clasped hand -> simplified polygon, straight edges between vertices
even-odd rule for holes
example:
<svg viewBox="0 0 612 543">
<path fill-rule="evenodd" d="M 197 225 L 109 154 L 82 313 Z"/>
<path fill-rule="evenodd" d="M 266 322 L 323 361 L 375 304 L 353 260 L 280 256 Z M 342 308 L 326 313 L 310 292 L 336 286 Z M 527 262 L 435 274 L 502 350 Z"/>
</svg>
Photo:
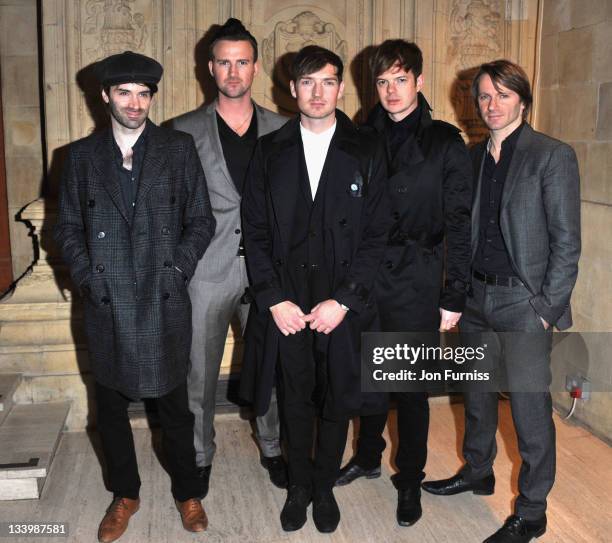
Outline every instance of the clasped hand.
<svg viewBox="0 0 612 543">
<path fill-rule="evenodd" d="M 326 334 L 331 333 L 342 321 L 345 318 L 346 312 L 336 300 L 330 299 L 319 303 L 313 308 L 309 314 L 304 314 L 298 306 L 292 302 L 287 300 L 270 307 L 273 318 L 280 331 L 286 336 L 290 334 L 294 334 L 304 329 L 309 322 L 310 329 Z"/>
</svg>

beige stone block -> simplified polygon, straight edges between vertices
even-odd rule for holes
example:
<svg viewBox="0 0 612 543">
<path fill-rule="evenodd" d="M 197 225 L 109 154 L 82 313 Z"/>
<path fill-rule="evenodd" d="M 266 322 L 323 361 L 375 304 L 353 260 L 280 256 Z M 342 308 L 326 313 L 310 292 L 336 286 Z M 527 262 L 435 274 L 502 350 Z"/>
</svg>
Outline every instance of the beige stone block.
<svg viewBox="0 0 612 543">
<path fill-rule="evenodd" d="M 593 35 L 594 31 L 593 27 L 587 27 L 560 33 L 558 39 L 558 60 L 559 66 L 558 71 L 561 84 L 570 84 L 590 81 L 592 79 L 593 49 Z"/>
<path fill-rule="evenodd" d="M 589 85 L 585 84 L 568 87 L 561 87 L 559 90 L 559 107 L 554 114 L 560 116 L 560 132 L 558 137 L 564 141 L 587 140 L 592 139 L 595 133 L 597 102 L 597 89 L 595 85 Z"/>
<path fill-rule="evenodd" d="M 599 140 L 612 140 L 612 83 L 605 83 L 600 85 L 599 90 L 599 98 L 597 112 L 597 123 L 596 138 Z"/>
<path fill-rule="evenodd" d="M 7 193 L 9 206 L 13 207 L 20 208 L 37 198 L 41 194 L 43 175 L 42 154 L 38 157 L 6 156 Z M 24 224 L 22 228 L 27 229 Z"/>
<path fill-rule="evenodd" d="M 577 28 L 596 24 L 605 20 L 609 9 L 610 2 L 607 0 L 571 0 L 570 5 L 570 23 L 572 27 Z"/>
<path fill-rule="evenodd" d="M 2 56 L 2 97 L 4 106 L 39 106 L 38 67 L 37 55 L 21 55 L 19 56 Z"/>
<path fill-rule="evenodd" d="M 9 106 L 4 108 L 5 152 L 7 156 L 17 156 L 37 158 L 41 156 L 41 138 L 40 111 L 38 107 Z"/>
<path fill-rule="evenodd" d="M 17 222 L 12 219 L 17 211 L 16 209 L 9 209 L 9 216 L 10 220 L 9 225 L 9 232 L 11 243 L 11 253 L 13 265 L 13 277 L 16 279 L 22 275 L 33 262 L 33 249 L 32 240 L 28 235 L 28 230 L 23 223 Z"/>
<path fill-rule="evenodd" d="M 0 50 L 3 56 L 22 55 L 33 55 L 37 54 L 37 23 L 36 4 L 35 0 L 24 0 L 17 5 L 5 5 L 0 7 Z"/>
<path fill-rule="evenodd" d="M 540 73 L 540 85 L 543 87 L 548 87 L 557 84 L 559 81 L 558 56 L 558 33 L 550 36 L 546 36 L 542 38 L 541 50 Z"/>
<path fill-rule="evenodd" d="M 610 59 L 612 59 L 612 22 L 610 20 L 599 24 L 594 27 L 593 39 L 593 76 L 594 80 L 602 82 L 608 82 L 612 81 L 612 63 Z M 609 0 L 610 5 L 612 5 L 612 0 Z"/>
<path fill-rule="evenodd" d="M 571 28 L 570 17 L 570 2 L 567 0 L 544 0 L 543 20 L 542 31 L 544 36 L 546 36 L 564 31 Z"/>
<path fill-rule="evenodd" d="M 537 108 L 537 115 L 536 128 L 541 131 L 553 137 L 557 137 L 560 131 L 559 96 L 559 92 L 558 88 L 541 88 L 539 92 L 539 98 Z"/>
<path fill-rule="evenodd" d="M 580 161 L 582 199 L 585 200 L 612 205 L 612 142 L 597 142 L 586 145 L 585 161 Z"/>
</svg>

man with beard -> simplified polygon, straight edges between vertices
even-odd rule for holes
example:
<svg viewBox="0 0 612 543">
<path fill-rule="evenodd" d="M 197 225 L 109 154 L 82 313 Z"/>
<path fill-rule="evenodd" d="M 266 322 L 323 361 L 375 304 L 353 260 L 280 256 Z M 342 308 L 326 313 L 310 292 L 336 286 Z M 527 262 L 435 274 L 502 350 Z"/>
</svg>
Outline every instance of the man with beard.
<svg viewBox="0 0 612 543">
<path fill-rule="evenodd" d="M 130 400 L 155 398 L 162 430 L 162 445 L 171 481 L 171 489 L 186 531 L 205 531 L 208 522 L 200 501 L 203 483 L 197 475 L 193 442 L 193 416 L 189 409 L 186 384 L 191 338 L 191 306 L 186 286 L 216 230 L 203 172 L 191 136 L 157 126 L 147 118 L 163 69 L 155 59 L 127 51 L 104 59 L 96 65 L 104 102 L 110 107 L 111 127 L 70 144 L 60 187 L 58 220 L 55 235 L 74 282 L 83 296 L 85 324 L 89 350 L 89 363 L 95 378 L 97 421 L 107 472 L 108 487 L 113 493 L 113 501 L 99 527 L 98 540 L 105 543 L 116 540 L 125 532 L 130 518 L 139 508 L 140 481 L 128 411 Z"/>
<path fill-rule="evenodd" d="M 385 246 L 389 213 L 384 185 L 386 176 L 384 152 L 375 135 L 360 132 L 336 106 L 344 91 L 342 60 L 335 53 L 317 46 L 307 46 L 297 53 L 292 65 L 291 93 L 296 100 L 300 114 L 280 129 L 259 139 L 245 187 L 243 209 L 246 253 L 256 307 L 247 327 L 245 364 L 253 367 L 255 408 L 261 414 L 268 409 L 275 373 L 279 372 L 281 402 L 288 446 L 289 490 L 280 518 L 284 531 L 299 530 L 305 523 L 308 504 L 313 501 L 313 519 L 319 532 L 334 532 L 340 520 L 340 512 L 332 491 L 345 444 L 349 418 L 361 410 L 360 334 L 375 322 L 376 310 L 372 297 L 372 286 Z M 314 457 L 312 461 L 315 415 L 320 414 Z"/>
<path fill-rule="evenodd" d="M 459 320 L 464 307 L 469 278 L 471 187 L 472 168 L 467 149 L 456 127 L 432 118 L 429 105 L 420 91 L 424 83 L 422 52 L 416 44 L 397 39 L 385 41 L 377 50 L 372 60 L 372 72 L 380 102 L 371 113 L 369 123 L 386 139 L 390 170 L 388 185 L 392 200 L 394 222 L 389 235 L 384 259 L 374 288 L 383 332 L 415 332 L 416 343 L 435 341 L 436 332 L 450 330 Z M 420 488 L 426 462 L 429 413 L 427 391 L 396 393 L 399 445 L 395 461 L 399 471 L 391 478 L 398 491 L 397 522 L 404 527 L 414 524 L 421 517 Z M 360 477 L 374 478 L 380 475 L 381 456 L 386 444 L 382 434 L 388 417 L 384 414 L 361 417 L 356 456 L 340 471 L 336 485 L 345 485 Z"/>
<path fill-rule="evenodd" d="M 218 98 L 208 105 L 174 119 L 171 126 L 193 136 L 206 177 L 217 227 L 205 259 L 199 263 L 189 287 L 193 308 L 193 335 L 191 351 L 192 366 L 188 378 L 190 408 L 195 416 L 195 435 L 196 463 L 207 492 L 215 448 L 214 418 L 217 384 L 230 321 L 236 316 L 244 332 L 249 309 L 243 298 L 248 282 L 242 239 L 240 205 L 245 175 L 258 137 L 282 126 L 286 119 L 256 104 L 251 97 L 251 87 L 259 68 L 257 42 L 238 19 L 229 18 L 213 35 L 210 43 L 208 67 L 218 89 Z M 286 466 L 281 454 L 277 405 L 274 400 L 266 413 L 256 418 L 257 437 L 262 454 L 261 463 L 268 470 L 272 483 L 284 489 L 287 484 Z"/>
</svg>

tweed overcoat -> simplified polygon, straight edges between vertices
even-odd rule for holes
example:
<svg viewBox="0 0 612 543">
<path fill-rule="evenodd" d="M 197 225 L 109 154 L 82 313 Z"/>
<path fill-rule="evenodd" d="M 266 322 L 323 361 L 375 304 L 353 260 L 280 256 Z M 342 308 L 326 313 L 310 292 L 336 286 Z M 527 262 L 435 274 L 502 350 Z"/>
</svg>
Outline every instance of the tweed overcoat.
<svg viewBox="0 0 612 543">
<path fill-rule="evenodd" d="M 333 419 L 358 414 L 368 399 L 379 402 L 375 395 L 362 396 L 360 358 L 361 331 L 377 330 L 378 323 L 376 306 L 373 299 L 373 284 L 384 251 L 390 223 L 388 196 L 386 190 L 386 160 L 382 143 L 373 131 L 359 131 L 342 112 L 336 111 L 337 125 L 330 145 L 325 165 L 327 176 L 324 201 L 323 230 L 326 265 L 331 281 L 332 298 L 351 308 L 345 319 L 330 335 L 327 357 L 328 389 L 323 408 L 326 416 Z M 246 345 L 241 385 L 241 394 L 253 403 L 258 415 L 266 413 L 275 379 L 280 333 L 269 311 L 271 306 L 287 299 L 298 304 L 298 295 L 292 289 L 287 267 L 295 206 L 300 204 L 300 186 L 302 146 L 298 116 L 276 131 L 260 138 L 248 175 L 242 202 L 244 236 L 248 267 L 256 311 L 252 307 L 245 336 Z M 386 407 L 382 404 L 363 409 L 369 412 L 382 412 Z M 303 307 L 305 313 L 312 308 Z"/>
<path fill-rule="evenodd" d="M 113 137 L 111 127 L 70 144 L 61 182 L 55 238 L 70 269 L 71 277 L 83 295 L 85 328 L 88 341 L 90 366 L 97 382 L 120 392 L 133 399 L 164 396 L 186 379 L 191 341 L 191 306 L 186 285 L 209 244 L 215 229 L 205 178 L 192 137 L 180 132 L 159 127 L 148 120 L 147 139 L 133 215 L 126 210 L 113 162 Z"/>
<path fill-rule="evenodd" d="M 532 295 L 530 303 L 537 314 L 560 330 L 564 330 L 572 326 L 570 299 L 578 274 L 578 263 L 581 247 L 580 210 L 580 181 L 576 154 L 569 145 L 532 129 L 529 125 L 525 123 L 518 138 L 505 181 L 501 198 L 499 225 L 513 268 Z M 480 215 L 480 204 L 483 167 L 489 140 L 476 144 L 470 151 L 476 176 L 472 209 L 472 259 L 477 252 Z"/>
</svg>

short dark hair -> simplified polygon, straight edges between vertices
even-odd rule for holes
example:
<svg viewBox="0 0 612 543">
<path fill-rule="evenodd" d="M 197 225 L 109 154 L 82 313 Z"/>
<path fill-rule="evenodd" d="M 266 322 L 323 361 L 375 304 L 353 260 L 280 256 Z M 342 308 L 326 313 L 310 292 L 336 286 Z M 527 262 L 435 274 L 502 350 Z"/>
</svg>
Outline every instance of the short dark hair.
<svg viewBox="0 0 612 543">
<path fill-rule="evenodd" d="M 310 45 L 303 48 L 297 53 L 292 62 L 291 69 L 291 78 L 295 83 L 300 78 L 316 72 L 320 70 L 329 64 L 336 68 L 336 74 L 338 81 L 342 81 L 343 69 L 343 63 L 340 57 L 332 51 L 316 45 Z"/>
<path fill-rule="evenodd" d="M 407 72 L 412 71 L 415 79 L 422 74 L 423 64 L 423 56 L 421 50 L 415 43 L 400 39 L 390 39 L 385 41 L 377 48 L 375 53 L 371 60 L 370 65 L 373 78 L 375 79 L 381 74 L 395 66 L 397 66 Z"/>
<path fill-rule="evenodd" d="M 489 75 L 496 89 L 499 91 L 498 86 L 501 85 L 517 93 L 524 106 L 523 115 L 523 119 L 526 119 L 533 101 L 530 83 L 527 75 L 521 66 L 505 59 L 499 59 L 491 62 L 482 64 L 472 82 L 471 91 L 476 107 L 476 111 L 480 111 L 478 102 L 479 86 L 480 78 L 485 75 Z"/>
<path fill-rule="evenodd" d="M 258 58 L 258 45 L 255 38 L 244 26 L 241 21 L 235 18 L 229 18 L 223 25 L 219 27 L 213 35 L 209 47 L 209 59 L 214 60 L 214 48 L 217 43 L 224 40 L 229 41 L 248 41 L 251 45 L 253 49 L 253 61 L 256 62 Z"/>
</svg>

